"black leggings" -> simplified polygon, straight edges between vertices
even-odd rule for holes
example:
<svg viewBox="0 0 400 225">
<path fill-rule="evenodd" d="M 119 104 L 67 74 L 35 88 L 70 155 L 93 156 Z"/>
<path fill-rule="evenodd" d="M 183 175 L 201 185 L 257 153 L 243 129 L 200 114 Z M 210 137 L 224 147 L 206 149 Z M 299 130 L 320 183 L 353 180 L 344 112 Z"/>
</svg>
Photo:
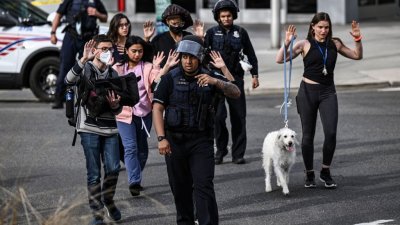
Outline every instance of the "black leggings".
<svg viewBox="0 0 400 225">
<path fill-rule="evenodd" d="M 313 170 L 314 143 L 314 139 L 316 127 L 316 123 L 318 111 L 319 110 L 325 138 L 323 146 L 323 164 L 327 166 L 331 165 L 332 160 L 336 146 L 336 139 L 338 119 L 338 104 L 336 92 L 334 85 L 309 84 L 302 81 L 296 99 L 297 109 L 301 119 L 303 137 L 301 146 L 303 158 L 306 170 Z"/>
</svg>

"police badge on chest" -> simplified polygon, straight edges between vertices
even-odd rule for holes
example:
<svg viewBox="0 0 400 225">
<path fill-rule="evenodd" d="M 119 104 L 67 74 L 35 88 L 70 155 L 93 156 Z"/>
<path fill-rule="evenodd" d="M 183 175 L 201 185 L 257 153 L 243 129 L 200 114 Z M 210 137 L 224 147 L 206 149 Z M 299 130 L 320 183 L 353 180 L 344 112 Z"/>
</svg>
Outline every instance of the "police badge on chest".
<svg viewBox="0 0 400 225">
<path fill-rule="evenodd" d="M 238 31 L 234 31 L 233 35 L 235 38 L 239 38 L 240 36 Z"/>
</svg>

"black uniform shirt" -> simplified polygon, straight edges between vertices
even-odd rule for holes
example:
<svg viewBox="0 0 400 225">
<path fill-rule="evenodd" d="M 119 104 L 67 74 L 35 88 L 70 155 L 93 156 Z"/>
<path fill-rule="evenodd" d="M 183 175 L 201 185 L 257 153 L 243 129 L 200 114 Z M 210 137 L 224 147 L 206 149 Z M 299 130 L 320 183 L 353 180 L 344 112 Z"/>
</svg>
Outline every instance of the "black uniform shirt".
<svg viewBox="0 0 400 225">
<path fill-rule="evenodd" d="M 164 52 L 164 58 L 160 65 L 163 68 L 167 60 L 170 49 L 175 50 L 177 46 L 175 41 L 172 37 L 168 31 L 167 31 L 156 36 L 152 39 L 151 44 L 153 48 L 153 54 L 155 55 L 160 51 Z M 191 35 L 191 33 L 186 31 L 183 31 L 183 36 L 190 35 Z"/>
<path fill-rule="evenodd" d="M 74 4 L 74 1 L 75 0 L 64 0 L 59 6 L 56 12 L 62 15 L 65 15 L 66 17 L 67 22 L 72 24 L 74 19 L 73 17 L 76 15 L 72 15 L 71 8 L 72 10 L 72 4 Z M 102 0 L 94 0 L 96 10 L 100 13 L 103 14 L 107 14 L 107 10 L 106 9 L 101 1 Z M 78 0 L 75 4 L 88 4 L 88 0 L 81 0 L 80 3 L 79 2 L 79 0 Z"/>
<path fill-rule="evenodd" d="M 240 26 L 234 25 L 228 31 L 220 25 L 212 27 L 206 31 L 204 43 L 206 48 L 211 47 L 211 50 L 219 51 L 227 66 L 229 70 L 235 78 L 236 77 L 243 78 L 244 72 L 241 67 L 239 63 L 239 59 L 238 54 L 241 48 L 243 49 L 243 53 L 248 56 L 249 63 L 254 67 L 249 71 L 253 75 L 258 75 L 258 61 L 253 47 L 248 34 L 246 30 Z"/>
</svg>

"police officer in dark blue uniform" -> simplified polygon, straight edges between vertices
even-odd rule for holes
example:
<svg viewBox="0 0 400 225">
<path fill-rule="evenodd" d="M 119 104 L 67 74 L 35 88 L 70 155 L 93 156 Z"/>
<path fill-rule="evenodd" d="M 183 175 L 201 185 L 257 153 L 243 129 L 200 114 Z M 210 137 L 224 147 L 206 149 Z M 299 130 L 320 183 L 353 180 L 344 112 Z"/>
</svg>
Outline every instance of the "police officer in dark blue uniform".
<svg viewBox="0 0 400 225">
<path fill-rule="evenodd" d="M 62 17 L 65 16 L 67 25 L 63 31 L 65 34 L 62 45 L 60 55 L 60 71 L 58 76 L 55 97 L 55 101 L 52 108 L 55 109 L 63 108 L 63 102 L 66 86 L 64 83 L 65 76 L 75 63 L 77 53 L 79 53 L 79 58 L 82 56 L 84 43 L 93 38 L 93 36 L 98 34 L 97 18 L 102 22 L 107 22 L 107 12 L 101 0 L 65 0 L 60 4 L 52 23 L 51 38 L 51 43 L 56 44 L 57 42 L 56 31 L 60 23 Z"/>
<path fill-rule="evenodd" d="M 194 214 L 193 195 L 196 208 L 196 214 L 200 225 L 218 224 L 218 212 L 213 183 L 214 174 L 213 137 L 214 98 L 218 91 L 231 98 L 237 98 L 241 95 L 239 88 L 233 84 L 204 69 L 200 64 L 203 57 L 203 42 L 200 37 L 189 35 L 184 37 L 177 47 L 177 52 L 181 53 L 179 66 L 163 76 L 154 91 L 153 108 L 153 122 L 158 138 L 158 146 L 160 154 L 165 155 L 169 182 L 174 197 L 177 213 L 177 224 L 193 225 L 195 220 Z"/>
<path fill-rule="evenodd" d="M 214 18 L 219 24 L 207 30 L 205 37 L 205 47 L 209 48 L 212 50 L 219 51 L 229 70 L 235 78 L 235 83 L 241 91 L 241 95 L 239 99 L 226 98 L 229 107 L 231 126 L 232 124 L 232 161 L 237 164 L 241 164 L 245 163 L 244 156 L 246 148 L 247 139 L 246 132 L 246 104 L 244 92 L 244 69 L 249 69 L 252 76 L 252 87 L 256 89 L 259 85 L 258 78 L 258 65 L 257 58 L 247 32 L 244 28 L 233 24 L 233 22 L 236 18 L 239 10 L 234 0 L 218 0 L 213 9 Z M 229 134 L 226 125 L 227 111 L 224 98 L 222 98 L 217 109 L 215 121 L 215 135 L 217 150 L 215 157 L 215 164 L 221 164 L 224 156 L 228 153 L 227 147 L 229 139 Z M 243 59 L 248 57 L 248 62 Z M 246 63 L 246 66 L 241 65 Z"/>
</svg>

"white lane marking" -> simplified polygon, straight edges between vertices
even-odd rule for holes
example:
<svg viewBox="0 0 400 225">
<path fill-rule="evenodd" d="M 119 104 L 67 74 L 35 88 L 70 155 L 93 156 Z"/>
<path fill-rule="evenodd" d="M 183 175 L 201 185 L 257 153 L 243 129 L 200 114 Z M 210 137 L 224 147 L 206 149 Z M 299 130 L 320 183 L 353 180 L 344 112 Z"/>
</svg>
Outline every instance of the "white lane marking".
<svg viewBox="0 0 400 225">
<path fill-rule="evenodd" d="M 383 92 L 396 91 L 400 91 L 400 87 L 393 87 L 389 88 L 385 88 L 379 89 L 377 91 Z"/>
<path fill-rule="evenodd" d="M 355 225 L 377 225 L 386 223 L 395 221 L 391 219 L 387 220 L 379 220 L 371 222 L 362 223 L 354 224 Z"/>
</svg>

